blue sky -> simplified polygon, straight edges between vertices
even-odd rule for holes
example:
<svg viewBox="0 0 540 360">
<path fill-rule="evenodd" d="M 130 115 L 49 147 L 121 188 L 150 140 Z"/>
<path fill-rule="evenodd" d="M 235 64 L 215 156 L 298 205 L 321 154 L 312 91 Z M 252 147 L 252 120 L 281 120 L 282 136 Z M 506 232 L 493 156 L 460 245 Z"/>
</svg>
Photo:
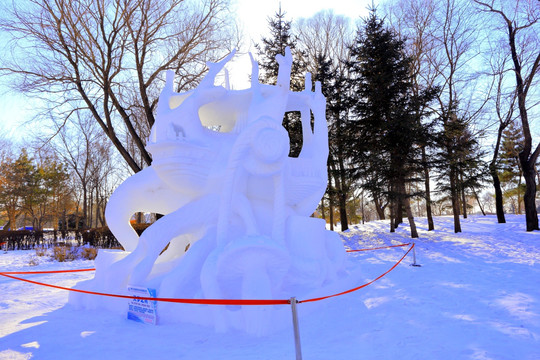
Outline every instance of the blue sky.
<svg viewBox="0 0 540 360">
<path fill-rule="evenodd" d="M 281 3 L 282 12 L 285 12 L 287 20 L 297 20 L 300 18 L 308 18 L 323 10 L 329 9 L 333 10 L 336 15 L 344 15 L 354 21 L 367 15 L 368 11 L 368 6 L 371 5 L 372 0 L 335 0 L 331 1 L 323 0 L 271 0 L 267 1 L 237 0 L 235 2 L 237 8 L 238 24 L 243 29 L 244 35 L 244 51 L 255 51 L 252 44 L 260 42 L 262 36 L 266 36 L 268 31 L 268 18 L 273 16 L 278 10 Z M 231 69 L 231 76 L 234 87 L 236 77 L 237 88 L 244 88 L 249 86 L 247 79 L 251 69 L 251 65 L 248 55 L 237 56 Z M 375 5 L 379 2 L 375 0 Z"/>
<path fill-rule="evenodd" d="M 268 29 L 267 19 L 276 13 L 280 5 L 288 20 L 293 20 L 310 17 L 321 10 L 332 9 L 336 14 L 343 15 L 355 20 L 367 14 L 367 7 L 371 4 L 371 0 L 334 0 L 330 2 L 326 0 L 270 0 L 264 1 L 242 0 L 233 0 L 233 5 L 236 10 L 238 25 L 243 29 L 245 50 L 253 50 L 252 45 L 254 41 L 259 43 L 261 36 L 265 35 Z M 0 134 L 16 140 L 24 139 L 25 135 L 28 131 L 23 124 L 27 123 L 35 113 L 34 109 L 38 104 L 31 99 L 21 94 L 16 93 L 9 89 L 8 84 L 9 79 L 0 77 Z M 247 87 L 247 75 L 252 71 L 248 56 L 246 55 L 236 59 L 231 72 L 233 85 L 237 76 L 236 88 Z"/>
</svg>

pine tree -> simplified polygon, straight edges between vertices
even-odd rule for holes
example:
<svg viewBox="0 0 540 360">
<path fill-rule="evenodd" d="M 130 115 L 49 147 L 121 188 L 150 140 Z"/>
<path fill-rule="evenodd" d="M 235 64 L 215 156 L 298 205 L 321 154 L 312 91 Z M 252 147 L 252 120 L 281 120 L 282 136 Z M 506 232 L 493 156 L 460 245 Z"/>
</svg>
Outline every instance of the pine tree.
<svg viewBox="0 0 540 360">
<path fill-rule="evenodd" d="M 423 115 L 419 113 L 419 102 L 430 101 L 434 93 L 429 89 L 416 96 L 413 93 L 411 77 L 411 58 L 406 57 L 403 50 L 404 44 L 397 35 L 385 28 L 384 21 L 377 17 L 376 10 L 372 9 L 363 29 L 359 29 L 354 43 L 350 48 L 352 62 L 348 63 L 352 75 L 350 85 L 352 113 L 356 117 L 350 124 L 350 130 L 354 137 L 354 145 L 350 154 L 354 162 L 357 175 L 363 179 L 363 187 L 370 192 L 375 201 L 380 201 L 380 194 L 390 202 L 391 232 L 400 222 L 405 210 L 411 226 L 411 237 L 417 237 L 414 221 L 410 207 L 409 198 L 419 194 L 408 194 L 406 190 L 407 183 L 418 180 L 414 177 L 419 171 L 419 144 L 423 139 L 426 129 L 419 120 Z"/>
<path fill-rule="evenodd" d="M 34 181 L 35 167 L 33 166 L 32 161 L 24 148 L 17 159 L 6 158 L 0 167 L 0 203 L 8 218 L 10 230 L 16 230 L 17 226 L 16 222 L 18 217 L 23 211 L 25 202 L 27 204 L 34 195 L 37 190 L 33 185 Z"/>
<path fill-rule="evenodd" d="M 521 127 L 515 123 L 511 123 L 503 133 L 501 148 L 501 153 L 499 159 L 499 176 L 503 185 L 506 189 L 505 194 L 506 198 L 516 196 L 516 206 L 514 210 L 515 213 L 521 214 L 521 210 L 523 201 L 522 196 L 525 190 L 522 181 L 523 173 L 519 159 L 519 154 L 523 149 L 523 137 Z"/>
<path fill-rule="evenodd" d="M 326 115 L 328 124 L 329 138 L 329 155 L 328 159 L 329 177 L 329 184 L 327 191 L 330 199 L 331 193 L 335 195 L 339 207 L 341 230 L 344 231 L 348 229 L 347 205 L 351 180 L 346 164 L 347 162 L 345 149 L 348 143 L 346 131 L 346 126 L 348 115 L 348 107 L 344 94 L 346 90 L 346 74 L 341 73 L 332 61 L 322 54 L 318 54 L 315 59 L 314 67 L 316 71 L 313 75 L 313 81 L 320 81 L 322 90 L 327 102 L 327 110 Z"/>
<path fill-rule="evenodd" d="M 276 85 L 279 68 L 276 58 L 277 54 L 285 55 L 285 48 L 289 47 L 293 56 L 293 60 L 291 72 L 291 90 L 296 91 L 300 91 L 304 89 L 306 66 L 304 59 L 308 56 L 296 48 L 297 37 L 291 33 L 291 21 L 287 21 L 285 18 L 286 13 L 282 12 L 281 5 L 278 11 L 273 18 L 269 18 L 268 22 L 270 33 L 270 37 L 261 39 L 261 43 L 255 45 L 258 55 L 258 60 L 261 70 L 261 82 L 267 84 Z M 284 117 L 283 121 L 283 125 L 289 134 L 291 146 L 289 156 L 294 157 L 298 157 L 302 147 L 302 126 L 299 112 L 287 112 Z"/>
<path fill-rule="evenodd" d="M 485 154 L 481 151 L 478 141 L 470 129 L 470 125 L 467 118 L 458 114 L 458 105 L 454 104 L 450 109 L 446 109 L 440 118 L 441 127 L 437 135 L 437 143 L 438 149 L 435 155 L 437 160 L 439 190 L 447 193 L 452 203 L 452 210 L 454 218 L 454 232 L 461 232 L 460 213 L 466 218 L 467 210 L 466 192 L 470 190 L 475 194 L 477 189 L 481 188 L 484 181 L 489 173 L 488 166 L 482 159 Z"/>
</svg>

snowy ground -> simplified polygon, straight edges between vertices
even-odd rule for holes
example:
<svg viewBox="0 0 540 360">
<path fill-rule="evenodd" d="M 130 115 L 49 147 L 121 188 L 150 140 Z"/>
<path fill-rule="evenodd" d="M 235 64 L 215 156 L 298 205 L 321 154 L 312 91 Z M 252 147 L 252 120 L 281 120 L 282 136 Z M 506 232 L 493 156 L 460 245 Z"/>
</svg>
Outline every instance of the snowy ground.
<svg viewBox="0 0 540 360">
<path fill-rule="evenodd" d="M 418 219 L 420 237 L 417 241 L 417 261 L 422 267 L 409 266 L 413 259 L 410 255 L 393 271 L 372 285 L 353 293 L 322 301 L 316 304 L 299 304 L 302 350 L 304 359 L 453 359 L 540 359 L 540 232 L 525 233 L 523 216 L 507 215 L 508 224 L 497 224 L 494 216 L 475 216 L 462 221 L 463 234 L 453 234 L 451 217 L 436 218 L 436 231 L 428 233 L 425 219 Z M 256 338 L 237 333 L 216 334 L 212 329 L 189 324 L 151 326 L 133 322 L 107 312 L 95 311 L 78 311 L 67 304 L 67 292 L 0 277 L 0 359 L 198 359 L 295 359 L 295 354 L 292 328 L 263 338 Z M 401 248 L 348 254 L 351 273 L 358 274 L 349 284 L 360 285 L 384 272 L 403 255 L 406 248 Z M 391 235 L 386 222 L 369 222 L 343 234 L 346 247 L 359 248 L 387 245 L 410 241 L 406 225 Z M 0 271 L 25 271 L 82 268 L 93 267 L 91 260 L 65 263 L 43 262 L 36 266 L 28 265 L 33 251 L 0 252 Z M 28 279 L 70 287 L 78 281 L 92 277 L 92 273 L 25 275 Z M 318 306 L 304 317 L 309 306 Z"/>
</svg>

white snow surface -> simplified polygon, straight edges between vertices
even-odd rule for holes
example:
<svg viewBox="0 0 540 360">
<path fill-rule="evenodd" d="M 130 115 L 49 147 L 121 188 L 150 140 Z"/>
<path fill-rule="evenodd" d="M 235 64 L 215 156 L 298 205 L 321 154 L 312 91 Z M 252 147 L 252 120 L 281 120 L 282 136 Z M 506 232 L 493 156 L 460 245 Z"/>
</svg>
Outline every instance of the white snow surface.
<svg viewBox="0 0 540 360">
<path fill-rule="evenodd" d="M 470 216 L 462 221 L 463 233 L 453 234 L 453 217 L 435 217 L 436 231 L 427 232 L 426 218 L 416 218 L 420 236 L 416 241 L 416 258 L 421 267 L 408 266 L 413 262 L 412 251 L 398 267 L 377 282 L 355 292 L 314 303 L 298 304 L 303 359 L 453 359 L 540 359 L 540 232 L 526 232 L 524 216 L 506 215 L 507 224 L 497 224 L 495 216 Z M 103 310 L 77 310 L 67 303 L 68 293 L 64 291 L 0 277 L 0 359 L 198 359 L 295 359 L 295 350 L 292 326 L 265 337 L 254 337 L 238 332 L 216 333 L 213 328 L 189 324 L 144 325 Z M 403 255 L 407 247 L 348 254 L 349 277 L 343 282 L 350 288 L 359 286 L 386 271 Z M 411 241 L 406 223 L 391 235 L 387 221 L 375 221 L 353 227 L 341 234 L 346 248 L 353 249 L 375 247 Z M 0 252 L 0 271 L 32 271 L 92 268 L 93 261 L 78 261 L 62 263 L 41 260 L 37 266 L 28 265 L 35 251 Z M 23 275 L 28 279 L 68 287 L 93 276 L 92 272 L 53 274 Z"/>
</svg>

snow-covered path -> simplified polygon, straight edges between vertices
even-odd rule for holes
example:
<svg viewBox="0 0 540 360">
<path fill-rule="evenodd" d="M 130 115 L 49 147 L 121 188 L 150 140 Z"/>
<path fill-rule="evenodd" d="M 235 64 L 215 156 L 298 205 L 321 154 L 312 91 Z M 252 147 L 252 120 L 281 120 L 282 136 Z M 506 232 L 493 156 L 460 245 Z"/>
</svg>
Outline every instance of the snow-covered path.
<svg viewBox="0 0 540 360">
<path fill-rule="evenodd" d="M 436 217 L 436 231 L 427 233 L 425 219 L 418 219 L 420 238 L 416 243 L 418 267 L 409 266 L 413 259 L 410 255 L 396 269 L 374 284 L 356 292 L 316 303 L 299 305 L 303 358 L 307 360 L 318 359 L 540 359 L 540 232 L 525 233 L 523 216 L 507 216 L 508 224 L 497 224 L 494 216 L 474 216 L 462 221 L 463 233 L 453 234 L 451 217 Z M 0 277 L 0 359 L 141 359 L 145 358 L 188 359 L 295 359 L 292 327 L 263 338 L 254 338 L 238 333 L 217 334 L 212 329 L 191 324 L 165 324 L 152 327 L 129 321 L 117 315 L 101 311 L 79 311 L 68 305 L 66 292 Z M 367 282 L 385 271 L 402 256 L 406 248 L 395 248 L 384 250 L 349 254 L 349 269 L 354 276 L 346 280 L 351 287 Z M 407 226 L 403 226 L 394 234 L 388 233 L 388 223 L 377 221 L 354 227 L 342 235 L 348 248 L 361 248 L 409 242 Z M 32 252 L 18 251 L 0 254 L 0 271 L 69 269 L 93 267 L 90 261 L 63 263 L 44 262 L 35 267 L 27 266 Z M 44 275 L 27 275 L 28 278 L 69 287 L 81 280 L 93 277 L 92 272 Z"/>
</svg>

